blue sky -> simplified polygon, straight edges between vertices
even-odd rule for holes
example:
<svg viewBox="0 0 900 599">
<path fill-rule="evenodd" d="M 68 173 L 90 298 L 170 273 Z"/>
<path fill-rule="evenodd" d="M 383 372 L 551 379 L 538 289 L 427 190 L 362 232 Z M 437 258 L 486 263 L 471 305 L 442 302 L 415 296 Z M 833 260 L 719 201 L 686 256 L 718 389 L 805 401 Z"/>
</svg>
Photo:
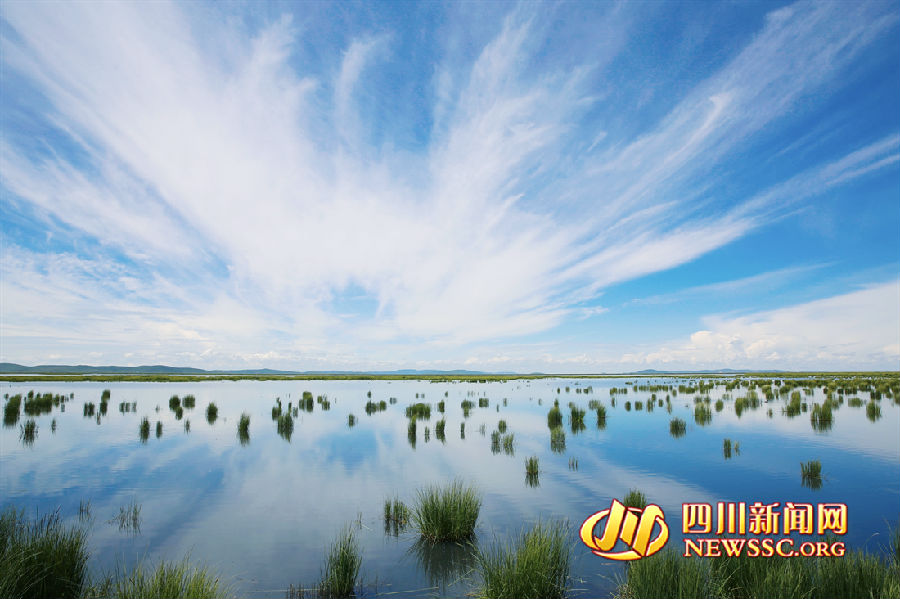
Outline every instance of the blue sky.
<svg viewBox="0 0 900 599">
<path fill-rule="evenodd" d="M 0 3 L 0 189 L 1 197 L 0 360 L 22 363 L 165 364 L 215 368 L 347 369 L 460 368 L 496 371 L 617 372 L 654 368 L 899 369 L 900 357 L 900 8 L 897 2 L 781 3 L 188 3 Z"/>
</svg>

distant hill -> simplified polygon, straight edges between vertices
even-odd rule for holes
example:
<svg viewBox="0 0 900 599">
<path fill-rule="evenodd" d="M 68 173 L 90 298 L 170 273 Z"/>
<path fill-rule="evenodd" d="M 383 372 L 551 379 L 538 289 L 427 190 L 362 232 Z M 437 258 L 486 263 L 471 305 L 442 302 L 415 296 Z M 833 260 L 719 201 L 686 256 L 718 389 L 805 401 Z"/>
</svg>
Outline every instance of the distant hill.
<svg viewBox="0 0 900 599">
<path fill-rule="evenodd" d="M 265 368 L 261 369 L 229 370 L 208 370 L 186 367 L 176 367 L 161 365 L 149 365 L 130 367 L 117 366 L 53 365 L 25 366 L 13 363 L 0 363 L 0 374 L 77 374 L 115 374 L 138 375 L 144 374 L 175 375 L 181 374 L 190 375 L 315 375 L 323 374 L 336 375 L 374 374 L 379 375 L 482 375 L 489 374 L 481 371 L 457 370 L 448 371 L 432 370 L 416 370 L 408 369 L 392 371 L 284 371 Z M 494 374 L 516 374 L 507 372 Z"/>
</svg>

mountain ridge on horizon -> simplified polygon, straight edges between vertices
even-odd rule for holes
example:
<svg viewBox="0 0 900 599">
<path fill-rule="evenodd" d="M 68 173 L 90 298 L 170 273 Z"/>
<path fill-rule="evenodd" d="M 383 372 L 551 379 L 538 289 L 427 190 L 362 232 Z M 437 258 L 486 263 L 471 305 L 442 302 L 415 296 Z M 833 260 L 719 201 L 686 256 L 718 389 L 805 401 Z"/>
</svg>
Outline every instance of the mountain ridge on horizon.
<svg viewBox="0 0 900 599">
<path fill-rule="evenodd" d="M 156 365 L 126 366 L 103 366 L 46 364 L 29 366 L 3 361 L 0 365 L 0 374 L 48 374 L 71 375 L 85 374 L 160 375 L 263 375 L 279 376 L 308 375 L 457 375 L 506 375 L 575 376 L 580 373 L 547 373 L 539 372 L 521 373 L 510 371 L 492 372 L 458 369 L 451 370 L 419 369 L 375 370 L 334 370 L 296 371 L 265 368 L 232 370 L 209 370 L 191 367 Z M 588 373 L 592 376 L 603 375 L 650 375 L 737 374 L 768 373 L 789 373 L 793 371 L 721 368 L 717 369 L 686 371 L 682 370 L 663 371 L 654 369 L 626 372 L 610 372 Z"/>
</svg>

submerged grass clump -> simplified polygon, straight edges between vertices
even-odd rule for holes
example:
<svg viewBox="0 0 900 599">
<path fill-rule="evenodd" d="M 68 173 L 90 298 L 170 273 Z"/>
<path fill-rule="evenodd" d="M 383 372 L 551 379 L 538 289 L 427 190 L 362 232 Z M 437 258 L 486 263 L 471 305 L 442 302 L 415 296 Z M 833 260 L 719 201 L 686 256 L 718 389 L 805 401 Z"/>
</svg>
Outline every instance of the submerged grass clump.
<svg viewBox="0 0 900 599">
<path fill-rule="evenodd" d="M 585 429 L 584 420 L 585 412 L 586 411 L 573 404 L 570 407 L 570 427 L 573 434 L 577 434 Z"/>
<path fill-rule="evenodd" d="M 703 403 L 698 403 L 694 409 L 694 419 L 695 423 L 701 426 L 704 426 L 712 422 L 712 412 L 708 406 Z"/>
<path fill-rule="evenodd" d="M 36 422 L 33 418 L 29 418 L 23 425 L 20 425 L 20 439 L 24 445 L 29 446 L 33 444 L 37 435 L 37 426 Z"/>
<path fill-rule="evenodd" d="M 832 405 L 830 401 L 827 401 L 822 405 L 815 403 L 810 413 L 810 419 L 813 430 L 820 432 L 829 430 L 832 426 L 833 420 L 832 409 Z"/>
<path fill-rule="evenodd" d="M 669 426 L 670 435 L 674 438 L 678 438 L 684 436 L 686 429 L 686 425 L 685 421 L 681 419 L 676 417 L 671 420 Z"/>
<path fill-rule="evenodd" d="M 114 576 L 108 576 L 100 583 L 91 589 L 90 596 L 101 597 L 139 599 L 164 598 L 187 599 L 198 599 L 228 597 L 228 589 L 221 585 L 217 576 L 204 567 L 192 565 L 186 559 L 181 562 L 171 562 L 161 561 L 155 568 L 142 562 L 138 563 L 132 570 L 117 571 Z"/>
<path fill-rule="evenodd" d="M 339 598 L 352 597 L 356 588 L 361 562 L 359 545 L 351 528 L 347 527 L 340 533 L 338 537 L 328 550 L 325 556 L 325 563 L 320 581 L 316 590 L 318 597 Z"/>
<path fill-rule="evenodd" d="M 526 474 L 530 476 L 537 476 L 539 473 L 539 461 L 537 456 L 533 456 L 526 459 L 525 464 L 526 470 Z"/>
<path fill-rule="evenodd" d="M 630 489 L 628 493 L 625 496 L 622 502 L 625 507 L 633 507 L 641 509 L 645 508 L 647 505 L 647 499 L 645 494 L 641 491 L 637 489 Z"/>
<path fill-rule="evenodd" d="M 430 419 L 431 413 L 431 404 L 423 403 L 416 403 L 406 408 L 406 418 L 424 419 L 426 420 Z"/>
<path fill-rule="evenodd" d="M 875 400 L 870 400 L 866 407 L 866 413 L 867 417 L 870 421 L 875 422 L 881 418 L 881 409 L 879 404 Z"/>
<path fill-rule="evenodd" d="M 132 500 L 127 506 L 120 506 L 118 514 L 107 522 L 117 524 L 119 531 L 126 532 L 133 534 L 139 534 L 141 522 L 141 505 Z"/>
<path fill-rule="evenodd" d="M 20 415 L 20 411 L 22 400 L 21 394 L 17 394 L 7 398 L 4 408 L 4 426 L 13 426 L 18 422 Z"/>
<path fill-rule="evenodd" d="M 79 527 L 67 527 L 63 525 L 58 511 L 33 519 L 26 517 L 24 511 L 20 512 L 9 506 L 0 516 L 0 597 L 80 597 L 83 593 L 87 580 L 88 553 L 86 531 Z"/>
<path fill-rule="evenodd" d="M 294 421 L 290 412 L 286 412 L 277 417 L 276 421 L 277 425 L 277 433 L 285 440 L 290 441 L 294 430 Z M 249 418 L 248 416 L 247 427 L 249 427 Z"/>
<path fill-rule="evenodd" d="M 472 537 L 482 502 L 481 496 L 474 487 L 465 485 L 458 479 L 445 486 L 432 486 L 418 491 L 417 502 L 412 514 L 412 518 L 422 537 L 432 542 L 449 541 L 463 541 Z"/>
<path fill-rule="evenodd" d="M 505 545 L 496 543 L 486 550 L 478 550 L 476 554 L 476 568 L 481 581 L 481 587 L 477 593 L 482 597 L 496 599 L 562 598 L 566 595 L 571 561 L 571 544 L 567 525 L 558 522 L 544 523 L 538 522 L 533 528 L 520 534 L 514 543 Z"/>
<path fill-rule="evenodd" d="M 249 443 L 250 438 L 249 433 L 250 419 L 250 415 L 246 413 L 242 413 L 237 427 L 238 435 L 240 441 L 243 446 Z"/>
<path fill-rule="evenodd" d="M 548 428 L 553 429 L 562 426 L 562 414 L 559 408 L 558 400 L 554 400 L 554 405 L 548 413 L 547 418 Z"/>
<path fill-rule="evenodd" d="M 818 489 L 822 487 L 821 466 L 821 462 L 818 460 L 811 460 L 801 464 L 801 481 L 803 485 L 811 489 Z"/>
<path fill-rule="evenodd" d="M 561 425 L 552 429 L 551 428 L 550 443 L 551 451 L 555 453 L 564 453 L 566 450 L 566 440 L 565 433 Z"/>
</svg>

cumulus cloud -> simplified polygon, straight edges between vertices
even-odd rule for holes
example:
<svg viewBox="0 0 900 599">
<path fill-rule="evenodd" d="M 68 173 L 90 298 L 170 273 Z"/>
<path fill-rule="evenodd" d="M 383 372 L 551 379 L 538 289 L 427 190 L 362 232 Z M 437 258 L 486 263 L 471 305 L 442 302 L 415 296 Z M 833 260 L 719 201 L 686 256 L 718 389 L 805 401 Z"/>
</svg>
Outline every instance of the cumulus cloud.
<svg viewBox="0 0 900 599">
<path fill-rule="evenodd" d="M 797 305 L 736 317 L 709 316 L 704 319 L 705 328 L 691 334 L 689 340 L 677 342 L 650 350 L 628 354 L 621 359 L 622 366 L 647 365 L 661 369 L 736 368 L 812 370 L 821 369 L 851 370 L 876 368 L 893 371 L 900 368 L 900 279 L 836 296 Z"/>
</svg>

